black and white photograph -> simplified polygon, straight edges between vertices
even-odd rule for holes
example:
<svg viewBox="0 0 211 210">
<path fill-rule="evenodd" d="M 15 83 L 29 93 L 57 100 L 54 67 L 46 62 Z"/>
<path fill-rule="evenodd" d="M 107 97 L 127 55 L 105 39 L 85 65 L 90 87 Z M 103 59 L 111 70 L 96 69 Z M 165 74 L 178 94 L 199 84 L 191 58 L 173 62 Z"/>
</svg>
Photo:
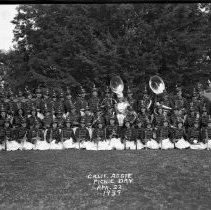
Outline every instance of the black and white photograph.
<svg viewBox="0 0 211 210">
<path fill-rule="evenodd" d="M 18 209 L 117 210 L 211 210 L 211 3 L 147 2 L 133 3 L 127 2 L 111 3 L 107 2 L 97 3 L 58 3 L 34 4 L 32 3 L 0 4 L 0 209 Z"/>
</svg>

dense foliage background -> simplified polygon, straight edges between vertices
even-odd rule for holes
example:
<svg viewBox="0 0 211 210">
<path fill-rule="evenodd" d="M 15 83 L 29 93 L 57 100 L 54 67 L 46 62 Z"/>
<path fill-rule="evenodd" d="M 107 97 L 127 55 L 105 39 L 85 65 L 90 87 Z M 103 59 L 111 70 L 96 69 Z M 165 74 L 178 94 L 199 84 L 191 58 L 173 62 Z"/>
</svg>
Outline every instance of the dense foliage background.
<svg viewBox="0 0 211 210">
<path fill-rule="evenodd" d="M 2 52 L 0 54 L 1 61 L 7 66 L 6 81 L 14 87 L 24 87 L 25 85 L 34 88 L 40 83 L 53 86 L 57 85 L 62 86 L 69 85 L 74 87 L 80 84 L 85 84 L 88 88 L 93 81 L 102 87 L 109 84 L 110 79 L 112 75 L 116 74 L 120 75 L 126 84 L 138 89 L 148 83 L 149 77 L 156 74 L 160 75 L 169 89 L 179 83 L 188 89 L 192 87 L 196 82 L 200 81 L 206 84 L 208 78 L 211 78 L 211 5 L 194 3 L 188 4 L 168 3 L 170 4 L 148 4 L 141 4 L 72 4 L 67 5 L 63 4 L 36 4 L 20 5 L 18 8 L 18 13 L 12 22 L 15 24 L 14 37 L 15 49 L 6 53 Z"/>
</svg>

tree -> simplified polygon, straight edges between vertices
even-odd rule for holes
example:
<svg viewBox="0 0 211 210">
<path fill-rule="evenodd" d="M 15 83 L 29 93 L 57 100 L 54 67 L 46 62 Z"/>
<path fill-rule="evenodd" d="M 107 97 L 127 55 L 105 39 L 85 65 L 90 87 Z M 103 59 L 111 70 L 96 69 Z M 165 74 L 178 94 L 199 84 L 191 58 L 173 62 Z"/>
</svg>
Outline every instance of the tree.
<svg viewBox="0 0 211 210">
<path fill-rule="evenodd" d="M 16 48 L 14 53 L 17 57 L 13 65 L 15 67 L 12 75 L 20 78 L 24 77 L 23 83 L 29 81 L 33 84 L 40 82 L 50 85 L 58 85 L 62 86 L 67 85 L 75 86 L 80 84 L 84 84 L 89 87 L 93 81 L 101 86 L 108 85 L 112 75 L 117 74 L 123 78 L 124 82 L 131 86 L 135 85 L 137 90 L 144 86 L 152 75 L 159 74 L 164 80 L 170 90 L 176 83 L 180 83 L 184 86 L 189 86 L 200 80 L 205 81 L 210 74 L 210 8 L 210 4 L 148 4 L 116 4 L 56 5 L 52 4 L 32 5 L 20 5 L 18 9 L 18 13 L 12 22 L 15 24 L 14 37 L 15 35 Z"/>
</svg>

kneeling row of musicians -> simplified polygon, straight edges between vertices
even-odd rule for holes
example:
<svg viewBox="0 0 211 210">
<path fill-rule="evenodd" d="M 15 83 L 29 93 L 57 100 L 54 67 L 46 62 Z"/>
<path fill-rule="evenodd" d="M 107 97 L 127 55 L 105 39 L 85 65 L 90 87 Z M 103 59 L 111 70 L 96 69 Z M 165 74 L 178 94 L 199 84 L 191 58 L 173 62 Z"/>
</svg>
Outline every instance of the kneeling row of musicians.
<svg viewBox="0 0 211 210">
<path fill-rule="evenodd" d="M 195 149 L 211 149 L 211 119 L 209 122 L 207 127 L 199 129 L 199 122 L 196 120 L 193 127 L 190 128 L 186 134 L 182 121 L 177 122 L 177 127 L 173 128 L 169 126 L 169 121 L 164 119 L 163 126 L 154 129 L 149 121 L 146 128 L 142 128 L 142 122 L 138 120 L 136 127 L 131 126 L 129 121 L 125 121 L 125 128 L 115 125 L 115 119 L 111 117 L 110 119 L 110 123 L 105 129 L 103 126 L 103 122 L 99 121 L 94 129 L 86 127 L 84 119 L 81 119 L 79 127 L 73 127 L 70 121 L 67 119 L 63 128 L 59 129 L 56 121 L 53 122 L 51 127 L 45 129 L 41 129 L 41 125 L 38 121 L 32 128 L 27 129 L 25 120 L 22 121 L 21 126 L 18 130 L 10 129 L 10 121 L 5 121 L 4 129 L 0 133 L 0 150 L 6 150 L 10 151 L 19 150 L 31 150 L 66 149 L 71 148 L 93 150 L 110 150 L 114 149 L 118 150 L 131 149 L 133 150 L 146 148 L 153 149 L 174 149 L 172 148 L 184 149 L 188 148 Z"/>
</svg>

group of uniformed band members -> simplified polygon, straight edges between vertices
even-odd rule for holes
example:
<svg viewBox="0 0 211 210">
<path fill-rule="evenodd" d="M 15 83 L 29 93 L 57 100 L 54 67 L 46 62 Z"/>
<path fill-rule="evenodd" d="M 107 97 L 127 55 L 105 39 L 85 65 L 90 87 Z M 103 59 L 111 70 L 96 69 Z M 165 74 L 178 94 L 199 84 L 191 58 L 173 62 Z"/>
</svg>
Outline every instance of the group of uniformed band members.
<svg viewBox="0 0 211 210">
<path fill-rule="evenodd" d="M 20 150 L 30 150 L 67 149 L 71 148 L 93 150 L 118 150 L 131 149 L 135 150 L 144 149 L 184 149 L 188 148 L 195 149 L 207 149 L 211 148 L 211 135 L 210 102 L 205 99 L 200 89 L 194 88 L 191 100 L 187 100 L 183 95 L 183 91 L 180 87 L 176 87 L 174 94 L 171 96 L 165 91 L 152 109 L 148 109 L 151 101 L 146 88 L 140 98 L 134 98 L 133 91 L 128 87 L 126 91 L 125 97 L 129 104 L 123 118 L 116 107 L 117 103 L 109 87 L 106 88 L 103 97 L 99 97 L 99 89 L 93 86 L 89 95 L 83 87 L 80 87 L 80 92 L 79 97 L 73 100 L 70 90 L 66 91 L 61 90 L 57 91 L 46 88 L 42 90 L 38 87 L 33 92 L 27 89 L 27 91 L 18 91 L 17 97 L 11 89 L 7 91 L 1 88 L 0 93 L 0 149 L 9 151 Z M 173 109 L 163 109 L 163 105 Z"/>
</svg>

